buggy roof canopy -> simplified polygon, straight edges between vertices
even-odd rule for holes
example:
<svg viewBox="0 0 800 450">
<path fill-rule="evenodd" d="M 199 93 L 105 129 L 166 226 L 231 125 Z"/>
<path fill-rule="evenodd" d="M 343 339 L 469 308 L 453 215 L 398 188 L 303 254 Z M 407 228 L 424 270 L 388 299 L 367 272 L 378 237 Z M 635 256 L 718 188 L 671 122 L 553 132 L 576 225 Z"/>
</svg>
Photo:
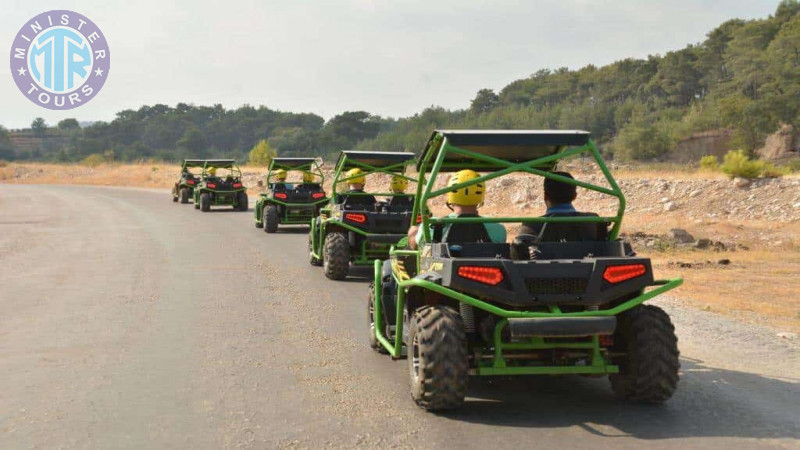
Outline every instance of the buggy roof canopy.
<svg viewBox="0 0 800 450">
<path fill-rule="evenodd" d="M 394 166 L 390 171 L 393 172 L 403 173 L 406 167 L 401 164 L 412 160 L 416 157 L 413 153 L 405 152 L 386 152 L 364 151 L 352 151 L 348 150 L 341 152 L 337 164 L 337 168 L 342 163 L 341 170 L 348 170 L 352 168 L 364 168 L 364 166 L 370 166 L 376 168 L 384 168 Z"/>
<path fill-rule="evenodd" d="M 205 164 L 205 160 L 195 159 L 185 159 L 183 163 L 183 166 L 188 168 L 189 167 L 201 167 Z"/>
<path fill-rule="evenodd" d="M 236 161 L 233 159 L 210 159 L 204 161 L 206 167 L 227 168 L 231 168 L 236 165 Z"/>
<path fill-rule="evenodd" d="M 428 142 L 422 156 L 416 166 L 419 171 L 423 162 L 435 160 L 445 145 L 478 155 L 482 155 L 514 163 L 521 163 L 556 154 L 569 147 L 581 147 L 589 142 L 590 132 L 578 130 L 435 130 Z M 476 156 L 454 151 L 447 151 L 440 172 L 452 172 L 467 168 L 479 171 L 496 171 L 499 166 Z M 544 164 L 541 168 L 551 170 L 555 162 Z"/>
<path fill-rule="evenodd" d="M 280 166 L 286 168 L 306 166 L 314 163 L 317 160 L 314 158 L 306 158 L 284 157 L 276 157 L 272 158 L 272 162 L 273 166 Z"/>
</svg>

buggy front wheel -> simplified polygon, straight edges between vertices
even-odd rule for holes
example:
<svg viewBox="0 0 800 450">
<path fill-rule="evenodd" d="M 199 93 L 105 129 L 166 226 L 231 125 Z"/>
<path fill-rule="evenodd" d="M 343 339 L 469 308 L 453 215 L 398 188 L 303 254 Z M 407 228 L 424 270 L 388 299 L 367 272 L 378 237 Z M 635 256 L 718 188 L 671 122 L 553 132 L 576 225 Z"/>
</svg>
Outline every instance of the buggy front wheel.
<svg viewBox="0 0 800 450">
<path fill-rule="evenodd" d="M 429 411 L 452 409 L 462 406 L 466 394 L 468 377 L 468 358 L 466 333 L 460 315 L 453 309 L 442 306 L 425 306 L 415 310 L 410 326 L 408 357 L 408 365 L 412 397 L 419 407 Z"/>
<path fill-rule="evenodd" d="M 309 232 L 308 237 L 308 241 L 309 261 L 312 266 L 316 266 L 318 267 L 323 265 L 322 261 L 318 258 L 316 258 L 313 254 L 313 245 L 312 238 L 313 240 L 312 232 Z"/>
</svg>

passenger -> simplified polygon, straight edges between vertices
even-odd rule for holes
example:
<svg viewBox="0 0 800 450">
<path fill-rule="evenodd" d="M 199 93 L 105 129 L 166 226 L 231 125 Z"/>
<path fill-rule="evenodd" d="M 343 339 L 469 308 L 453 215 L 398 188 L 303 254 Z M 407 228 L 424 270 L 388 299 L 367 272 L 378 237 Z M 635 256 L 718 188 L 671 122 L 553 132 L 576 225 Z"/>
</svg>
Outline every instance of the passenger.
<svg viewBox="0 0 800 450">
<path fill-rule="evenodd" d="M 300 192 L 314 192 L 320 190 L 320 185 L 316 181 L 316 176 L 311 173 L 304 172 L 302 176 L 302 183 L 296 187 L 296 190 Z"/>
<path fill-rule="evenodd" d="M 337 199 L 337 203 L 346 204 L 345 206 L 356 206 L 365 209 L 373 209 L 376 202 L 375 196 L 369 195 L 347 195 L 350 194 L 363 194 L 366 181 L 366 177 L 361 169 L 357 168 L 353 168 L 346 172 L 345 177 L 347 179 L 348 191 L 344 194 L 339 195 Z"/>
<path fill-rule="evenodd" d="M 441 242 L 482 242 L 504 243 L 506 239 L 506 228 L 500 223 L 486 223 L 470 224 L 464 223 L 462 224 L 446 224 L 442 229 Z M 447 217 L 480 217 L 478 209 L 483 203 L 485 192 L 485 183 L 478 183 L 451 191 L 446 194 L 446 206 L 454 212 Z M 465 169 L 453 174 L 448 183 L 449 187 L 481 177 L 478 173 L 469 169 Z M 422 243 L 423 235 L 421 227 L 417 225 L 410 228 L 408 232 L 408 243 L 410 248 L 415 249 Z M 451 233 L 457 227 L 453 226 L 456 225 L 466 232 L 458 233 Z M 459 235 L 460 239 L 454 239 L 455 234 Z M 430 229 L 432 236 L 434 230 Z"/>
<path fill-rule="evenodd" d="M 413 207 L 413 197 L 404 195 L 396 195 L 391 197 L 388 202 L 388 209 L 392 212 L 398 212 L 411 211 Z M 390 191 L 394 194 L 404 194 L 408 186 L 408 180 L 402 176 L 394 175 L 390 182 Z"/>
</svg>

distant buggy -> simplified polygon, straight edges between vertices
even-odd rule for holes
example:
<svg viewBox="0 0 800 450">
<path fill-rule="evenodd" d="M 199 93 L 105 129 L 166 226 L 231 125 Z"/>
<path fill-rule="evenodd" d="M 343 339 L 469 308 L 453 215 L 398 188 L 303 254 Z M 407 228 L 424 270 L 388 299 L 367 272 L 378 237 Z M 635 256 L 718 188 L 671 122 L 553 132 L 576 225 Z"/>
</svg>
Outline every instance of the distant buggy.
<svg viewBox="0 0 800 450">
<path fill-rule="evenodd" d="M 654 280 L 650 259 L 637 256 L 628 244 L 617 239 L 626 201 L 586 131 L 483 131 L 434 131 L 418 163 L 419 181 L 412 214 L 421 215 L 422 243 L 417 250 L 406 247 L 404 242 L 392 248 L 388 262 L 374 262 L 374 281 L 367 300 L 369 342 L 373 349 L 396 358 L 407 357 L 412 399 L 425 410 L 457 409 L 464 401 L 469 376 L 546 375 L 609 376 L 613 390 L 622 399 L 660 404 L 672 396 L 678 384 L 679 356 L 673 325 L 663 309 L 643 303 L 682 284 L 682 279 Z M 605 194 L 619 200 L 616 216 L 604 217 L 582 213 L 560 213 L 539 217 L 429 217 L 429 200 L 516 172 L 549 178 Z M 552 172 L 557 161 L 585 154 L 592 156 L 605 177 L 609 188 L 575 180 Z M 541 230 L 535 235 L 519 235 L 512 243 L 492 243 L 483 224 L 490 223 L 534 223 Z M 467 168 L 486 173 L 478 178 L 437 189 L 437 175 Z"/>
<path fill-rule="evenodd" d="M 337 185 L 358 178 L 365 178 L 372 174 L 383 174 L 415 183 L 414 178 L 405 175 L 406 167 L 413 162 L 414 154 L 397 152 L 342 151 L 337 162 L 329 204 L 321 209 L 320 216 L 312 221 L 309 236 L 310 264 L 323 266 L 326 278 L 337 280 L 346 279 L 350 265 L 370 266 L 374 260 L 387 258 L 390 247 L 404 237 L 412 221 L 412 195 L 392 192 L 379 192 L 374 190 L 359 193 L 343 192 Z M 353 169 L 359 169 L 359 174 L 352 177 L 345 174 Z M 386 197 L 387 201 L 375 201 L 375 196 Z"/>
<path fill-rule="evenodd" d="M 318 217 L 321 207 L 329 201 L 322 187 L 324 177 L 318 160 L 314 158 L 272 158 L 266 178 L 267 184 L 267 192 L 259 195 L 254 208 L 254 223 L 256 228 L 263 228 L 266 233 L 275 233 L 280 225 L 309 225 L 312 219 Z M 286 182 L 287 172 L 298 172 L 302 174 L 302 182 Z"/>
<path fill-rule="evenodd" d="M 179 201 L 183 204 L 189 203 L 189 201 L 193 196 L 194 189 L 201 179 L 198 173 L 192 173 L 191 169 L 203 168 L 204 160 L 186 159 L 183 162 L 179 180 L 175 183 L 172 189 L 172 196 L 174 203 Z"/>
<path fill-rule="evenodd" d="M 205 160 L 202 169 L 201 180 L 193 191 L 195 208 L 205 212 L 210 211 L 212 206 L 232 206 L 234 210 L 243 211 L 248 211 L 248 200 L 246 189 L 241 180 L 241 171 L 235 161 L 231 159 L 216 159 L 214 160 Z"/>
</svg>

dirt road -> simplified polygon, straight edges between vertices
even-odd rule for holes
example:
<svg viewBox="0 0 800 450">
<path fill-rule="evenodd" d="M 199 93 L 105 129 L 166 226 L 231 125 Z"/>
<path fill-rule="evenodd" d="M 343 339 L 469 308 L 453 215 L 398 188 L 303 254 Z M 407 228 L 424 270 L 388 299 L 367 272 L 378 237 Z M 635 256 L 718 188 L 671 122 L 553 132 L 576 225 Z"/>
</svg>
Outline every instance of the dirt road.
<svg viewBox="0 0 800 450">
<path fill-rule="evenodd" d="M 769 330 L 744 326 L 705 312 L 686 309 L 668 298 L 660 301 L 675 317 L 682 354 L 682 379 L 676 396 L 663 407 L 645 407 L 616 402 L 605 379 L 580 378 L 472 379 L 466 408 L 453 414 L 434 415 L 417 410 L 408 396 L 405 361 L 394 362 L 369 350 L 365 336 L 366 271 L 346 282 L 331 282 L 307 262 L 305 230 L 268 235 L 252 227 L 251 214 L 227 211 L 200 213 L 190 205 L 173 204 L 165 191 L 89 187 L 0 185 L 0 448 L 123 448 L 332 447 L 501 448 L 612 448 L 640 446 L 725 448 L 796 447 L 800 444 L 800 361 L 797 342 L 778 338 Z"/>
</svg>

